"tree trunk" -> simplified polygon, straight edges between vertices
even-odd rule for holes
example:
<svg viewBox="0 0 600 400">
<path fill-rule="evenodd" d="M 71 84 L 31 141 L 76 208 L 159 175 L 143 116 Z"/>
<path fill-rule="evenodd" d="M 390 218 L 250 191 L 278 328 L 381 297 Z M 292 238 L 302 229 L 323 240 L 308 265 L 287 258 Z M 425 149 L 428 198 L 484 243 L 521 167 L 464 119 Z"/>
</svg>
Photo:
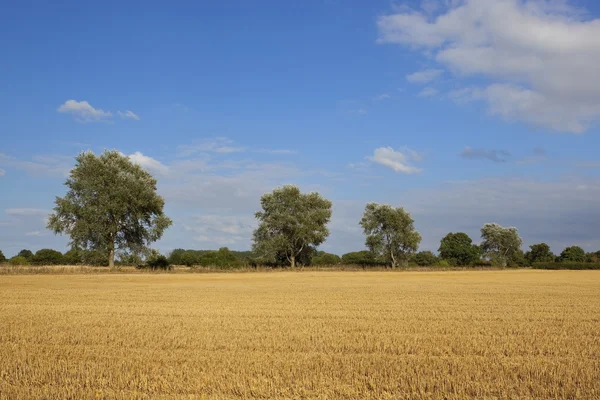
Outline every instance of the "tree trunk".
<svg viewBox="0 0 600 400">
<path fill-rule="evenodd" d="M 292 254 L 290 258 L 290 260 L 291 268 L 295 268 L 296 264 L 295 263 L 295 256 Z"/>
<path fill-rule="evenodd" d="M 394 256 L 393 250 L 390 250 L 390 252 L 392 263 L 392 269 L 396 268 L 396 260 Z"/>
<path fill-rule="evenodd" d="M 115 253 L 114 248 L 109 250 L 109 267 L 110 269 L 114 269 L 114 263 Z"/>
</svg>

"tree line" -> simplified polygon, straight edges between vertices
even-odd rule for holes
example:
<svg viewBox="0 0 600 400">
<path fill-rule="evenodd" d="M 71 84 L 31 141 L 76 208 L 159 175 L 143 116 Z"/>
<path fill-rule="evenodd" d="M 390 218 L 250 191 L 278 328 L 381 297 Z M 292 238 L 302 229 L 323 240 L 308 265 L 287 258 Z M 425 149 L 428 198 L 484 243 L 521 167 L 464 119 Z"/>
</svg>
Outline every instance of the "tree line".
<svg viewBox="0 0 600 400">
<path fill-rule="evenodd" d="M 359 224 L 363 230 L 367 250 L 348 253 L 341 256 L 317 250 L 329 235 L 328 225 L 332 215 L 332 203 L 316 192 L 302 193 L 298 187 L 288 184 L 260 197 L 261 210 L 254 214 L 259 224 L 253 235 L 252 251 L 237 252 L 224 248 L 217 250 L 193 250 L 177 249 L 165 256 L 150 247 L 173 222 L 164 213 L 164 199 L 157 194 L 155 177 L 116 150 L 97 155 L 92 152 L 82 152 L 76 158 L 76 164 L 65 183 L 68 189 L 65 197 L 56 197 L 54 211 L 48 218 L 48 228 L 57 234 L 69 235 L 71 249 L 64 254 L 52 249 L 42 249 L 34 253 L 26 249 L 7 261 L 13 265 L 47 265 L 72 264 L 107 265 L 112 268 L 119 264 L 153 268 L 167 268 L 171 265 L 210 266 L 225 268 L 263 265 L 267 266 L 354 265 L 365 267 L 377 266 L 402 267 L 411 265 L 426 266 L 499 266 L 591 269 L 600 267 L 600 251 L 588 253 L 578 246 L 567 247 L 556 257 L 545 243 L 532 245 L 527 252 L 522 252 L 522 240 L 516 228 L 487 222 L 481 229 L 481 242 L 478 246 L 465 232 L 449 233 L 441 240 L 437 255 L 430 251 L 418 251 L 422 237 L 415 229 L 413 217 L 404 208 L 374 203 L 367 204 Z M 0 250 L 0 263 L 7 262 Z"/>
</svg>

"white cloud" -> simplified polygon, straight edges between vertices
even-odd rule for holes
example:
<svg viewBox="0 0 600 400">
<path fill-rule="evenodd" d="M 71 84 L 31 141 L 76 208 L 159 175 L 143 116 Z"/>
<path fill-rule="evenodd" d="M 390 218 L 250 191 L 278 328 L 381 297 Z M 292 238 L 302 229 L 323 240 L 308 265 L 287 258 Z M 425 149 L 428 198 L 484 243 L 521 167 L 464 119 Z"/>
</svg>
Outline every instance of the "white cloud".
<svg viewBox="0 0 600 400">
<path fill-rule="evenodd" d="M 509 120 L 516 120 L 562 132 L 581 133 L 600 120 L 600 82 L 597 78 L 597 66 L 600 62 L 600 19 L 592 19 L 565 0 L 464 0 L 439 3 L 444 8 L 434 17 L 422 12 L 403 9 L 396 13 L 378 18 L 379 43 L 396 43 L 424 50 L 436 61 L 445 66 L 459 78 L 484 77 L 491 81 L 488 85 L 463 94 L 488 104 L 490 113 Z"/>
<path fill-rule="evenodd" d="M 5 171 L 2 169 L 0 169 L 0 177 L 5 175 Z"/>
<path fill-rule="evenodd" d="M 117 113 L 121 118 L 125 119 L 130 118 L 128 119 L 140 120 L 139 116 L 137 115 L 133 112 L 129 110 L 127 110 L 124 112 L 118 111 Z"/>
<path fill-rule="evenodd" d="M 441 69 L 428 69 L 426 70 L 420 71 L 410 74 L 406 76 L 407 81 L 411 83 L 425 84 L 433 81 L 439 77 L 444 71 Z"/>
<path fill-rule="evenodd" d="M 407 148 L 404 153 L 400 151 L 396 151 L 391 147 L 382 147 L 375 149 L 373 156 L 368 158 L 369 160 L 392 169 L 396 172 L 407 174 L 413 174 L 421 172 L 423 170 L 410 164 L 414 161 L 421 161 L 422 157 L 417 153 Z"/>
<path fill-rule="evenodd" d="M 150 157 L 145 155 L 140 152 L 136 152 L 128 156 L 128 157 L 132 162 L 137 164 L 151 172 L 155 172 L 163 175 L 168 173 L 169 168 L 160 162 Z"/>
<path fill-rule="evenodd" d="M 435 96 L 440 92 L 436 89 L 431 87 L 426 87 L 419 93 L 419 97 L 431 97 Z"/>
<path fill-rule="evenodd" d="M 101 109 L 97 109 L 93 107 L 86 101 L 68 100 L 57 109 L 58 112 L 71 114 L 75 120 L 85 123 L 88 122 L 100 121 L 109 119 L 113 116 L 111 112 L 106 112 Z"/>
<path fill-rule="evenodd" d="M 365 108 L 359 108 L 356 112 L 356 114 L 360 115 L 364 115 L 368 114 L 368 110 Z"/>
</svg>

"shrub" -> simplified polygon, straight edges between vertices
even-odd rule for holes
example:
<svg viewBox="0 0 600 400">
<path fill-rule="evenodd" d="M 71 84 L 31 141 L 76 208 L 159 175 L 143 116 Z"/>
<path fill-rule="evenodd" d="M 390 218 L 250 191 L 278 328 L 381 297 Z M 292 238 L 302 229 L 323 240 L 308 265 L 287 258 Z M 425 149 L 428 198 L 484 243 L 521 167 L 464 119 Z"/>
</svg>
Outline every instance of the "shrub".
<svg viewBox="0 0 600 400">
<path fill-rule="evenodd" d="M 336 265 L 340 264 L 342 258 L 335 254 L 327 253 L 323 252 L 319 252 L 315 257 L 313 257 L 311 264 L 314 265 Z"/>
<path fill-rule="evenodd" d="M 559 262 L 585 262 L 586 256 L 585 251 L 581 247 L 577 246 L 568 247 L 562 251 L 559 257 Z"/>
<path fill-rule="evenodd" d="M 0 249 L 0 263 L 2 263 L 6 262 L 6 259 L 2 251 Z"/>
<path fill-rule="evenodd" d="M 23 249 L 16 255 L 18 256 L 26 258 L 29 262 L 33 257 L 34 255 L 32 251 L 27 249 Z"/>
<path fill-rule="evenodd" d="M 370 266 L 380 266 L 385 264 L 379 261 L 378 261 L 373 253 L 367 250 L 362 251 L 354 252 L 347 253 L 342 256 L 342 264 L 351 265 L 359 265 L 363 267 Z"/>
<path fill-rule="evenodd" d="M 547 263 L 537 263 L 532 266 L 536 269 L 555 270 L 600 270 L 600 263 L 573 262 L 549 262 Z"/>
<path fill-rule="evenodd" d="M 78 265 L 83 263 L 83 256 L 82 251 L 75 248 L 72 248 L 72 249 L 66 252 L 63 256 L 63 262 L 67 265 Z"/>
<path fill-rule="evenodd" d="M 449 260 L 442 259 L 438 259 L 436 266 L 441 267 L 449 267 L 452 265 L 447 261 Z"/>
<path fill-rule="evenodd" d="M 33 264 L 38 265 L 60 265 L 64 263 L 64 258 L 62 253 L 58 251 L 51 249 L 40 249 L 34 255 L 31 260 Z"/>
<path fill-rule="evenodd" d="M 9 264 L 13 266 L 22 266 L 29 265 L 29 263 L 28 259 L 22 256 L 14 256 L 16 257 L 12 257 L 9 261 Z"/>
<path fill-rule="evenodd" d="M 84 265 L 95 266 L 108 266 L 108 255 L 103 252 L 95 250 L 82 250 L 81 253 L 82 261 Z"/>
<path fill-rule="evenodd" d="M 171 270 L 172 268 L 167 258 L 163 255 L 159 255 L 147 261 L 147 263 L 148 267 L 154 270 L 154 269 Z"/>
<path fill-rule="evenodd" d="M 412 257 L 412 261 L 413 261 L 419 266 L 430 266 L 435 265 L 438 261 L 438 257 L 435 255 L 430 251 L 422 251 L 417 253 Z"/>
</svg>

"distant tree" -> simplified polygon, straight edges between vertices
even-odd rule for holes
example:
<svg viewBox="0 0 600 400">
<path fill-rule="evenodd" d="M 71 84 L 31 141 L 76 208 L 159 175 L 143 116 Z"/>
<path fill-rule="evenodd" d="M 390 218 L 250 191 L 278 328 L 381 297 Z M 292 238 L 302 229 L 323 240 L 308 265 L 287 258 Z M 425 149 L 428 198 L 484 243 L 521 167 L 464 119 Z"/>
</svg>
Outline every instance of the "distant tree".
<svg viewBox="0 0 600 400">
<path fill-rule="evenodd" d="M 29 265 L 30 263 L 28 259 L 22 256 L 15 256 L 8 260 L 10 265 L 15 266 L 22 266 Z"/>
<path fill-rule="evenodd" d="M 514 268 L 525 267 L 529 265 L 529 262 L 527 261 L 526 254 L 519 248 L 518 250 L 514 252 L 512 256 L 508 265 L 509 266 Z"/>
<path fill-rule="evenodd" d="M 83 263 L 83 252 L 82 250 L 75 247 L 72 247 L 71 249 L 66 252 L 63 256 L 63 260 L 66 265 L 78 265 Z"/>
<path fill-rule="evenodd" d="M 34 255 L 32 251 L 28 249 L 22 249 L 17 255 L 17 256 L 26 258 L 30 262 Z"/>
<path fill-rule="evenodd" d="M 530 265 L 541 262 L 554 262 L 556 257 L 551 251 L 549 246 L 545 243 L 541 243 L 539 244 L 535 244 L 530 246 L 530 250 L 524 254 L 527 261 Z"/>
<path fill-rule="evenodd" d="M 35 254 L 31 260 L 32 263 L 38 265 L 60 265 L 64 263 L 64 258 L 62 253 L 58 251 L 51 249 L 39 249 Z"/>
<path fill-rule="evenodd" d="M 600 251 L 596 252 L 594 252 L 586 253 L 586 262 L 590 262 L 595 263 L 599 261 L 600 259 Z"/>
<path fill-rule="evenodd" d="M 275 262 L 278 255 L 283 255 L 291 267 L 295 267 L 299 256 L 310 247 L 317 246 L 324 242 L 329 234 L 327 226 L 330 220 L 332 203 L 315 192 L 304 194 L 296 186 L 286 185 L 262 196 L 261 201 L 262 211 L 255 214 L 260 226 L 254 231 L 253 242 L 253 250 L 259 257 L 268 262 Z"/>
<path fill-rule="evenodd" d="M 572 246 L 564 249 L 561 253 L 559 257 L 560 262 L 585 262 L 586 256 L 585 251 L 581 247 L 577 246 Z"/>
<path fill-rule="evenodd" d="M 439 252 L 441 258 L 447 260 L 450 264 L 462 266 L 473 265 L 481 258 L 481 250 L 479 246 L 472 244 L 472 239 L 465 233 L 460 232 L 456 233 L 449 233 L 441 240 L 438 252 Z"/>
<path fill-rule="evenodd" d="M 142 264 L 143 262 L 142 258 L 139 254 L 131 252 L 121 252 L 118 256 L 118 264 L 124 266 L 137 266 Z"/>
<path fill-rule="evenodd" d="M 394 268 L 400 263 L 406 264 L 409 256 L 418 249 L 421 238 L 420 234 L 414 229 L 414 222 L 409 213 L 405 211 L 402 207 L 395 208 L 389 205 L 382 205 L 375 203 L 370 203 L 365 207 L 365 211 L 360 223 L 366 236 L 366 245 L 375 255 Z"/>
<path fill-rule="evenodd" d="M 317 255 L 312 258 L 312 265 L 337 265 L 341 263 L 341 257 L 337 256 L 339 255 L 323 252 L 318 252 Z"/>
<path fill-rule="evenodd" d="M 378 265 L 379 263 L 376 258 L 373 252 L 366 250 L 354 252 L 347 253 L 343 255 L 341 260 L 342 264 L 349 265 L 371 266 Z"/>
<path fill-rule="evenodd" d="M 186 252 L 186 250 L 179 248 L 171 251 L 168 256 L 169 262 L 173 265 L 185 265 L 183 261 L 183 257 Z"/>
<path fill-rule="evenodd" d="M 157 250 L 153 249 L 147 249 L 146 252 L 147 253 L 146 258 L 146 262 L 145 266 L 150 269 L 156 270 L 157 269 L 168 270 L 172 269 L 171 265 L 166 257 Z M 142 264 L 138 264 L 138 267 L 143 266 Z"/>
<path fill-rule="evenodd" d="M 58 234 L 69 234 L 72 245 L 83 249 L 101 251 L 105 253 L 110 267 L 114 267 L 115 250 L 129 250 L 140 251 L 161 237 L 164 231 L 173 222 L 163 214 L 164 199 L 156 194 L 156 180 L 144 169 L 130 161 L 128 157 L 115 150 L 105 152 L 99 156 L 89 151 L 80 153 L 76 158 L 76 166 L 71 170 L 70 175 L 65 184 L 69 190 L 64 198 L 57 197 L 54 213 L 49 216 L 48 228 Z"/>
<path fill-rule="evenodd" d="M 437 256 L 433 253 L 430 251 L 422 251 L 417 253 L 413 256 L 413 260 L 417 265 L 422 266 L 431 266 L 436 265 L 439 260 Z"/>
<path fill-rule="evenodd" d="M 481 236 L 483 241 L 480 245 L 486 256 L 494 263 L 506 267 L 515 257 L 520 249 L 522 242 L 517 229 L 513 227 L 504 227 L 495 223 L 486 223 L 481 230 Z"/>
<path fill-rule="evenodd" d="M 0 263 L 4 263 L 6 262 L 6 258 L 2 251 L 0 249 Z"/>
</svg>

